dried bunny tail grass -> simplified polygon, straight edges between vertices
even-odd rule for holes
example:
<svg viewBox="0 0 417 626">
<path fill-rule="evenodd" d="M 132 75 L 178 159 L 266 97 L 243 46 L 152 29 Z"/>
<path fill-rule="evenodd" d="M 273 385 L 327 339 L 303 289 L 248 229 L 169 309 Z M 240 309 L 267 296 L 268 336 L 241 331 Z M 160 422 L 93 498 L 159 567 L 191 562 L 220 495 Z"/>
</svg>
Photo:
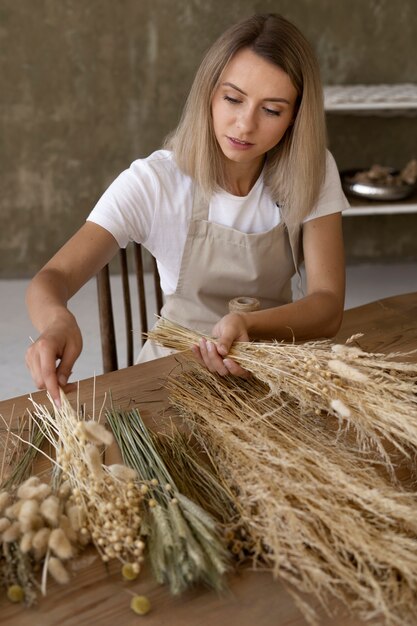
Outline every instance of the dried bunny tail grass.
<svg viewBox="0 0 417 626">
<path fill-rule="evenodd" d="M 63 392 L 61 392 L 61 407 L 57 408 L 50 399 L 53 411 L 33 401 L 32 419 L 36 422 L 55 451 L 54 457 L 48 457 L 58 472 L 60 478 L 65 477 L 65 481 L 57 491 L 65 501 L 59 512 L 57 525 L 55 516 L 46 507 L 45 514 L 52 526 L 59 526 L 52 530 L 48 546 L 62 559 L 68 558 L 69 550 L 62 549 L 54 540 L 64 534 L 74 547 L 82 547 L 91 540 L 104 561 L 116 558 L 122 561 L 134 561 L 137 556 L 135 542 L 140 532 L 142 502 L 143 498 L 128 467 L 125 472 L 132 478 L 128 481 L 122 481 L 111 471 L 102 464 L 101 451 L 103 445 L 108 445 L 114 441 L 113 435 L 103 425 L 81 419 L 71 405 Z"/>
<path fill-rule="evenodd" d="M 326 608 L 330 597 L 336 597 L 363 619 L 383 617 L 387 624 L 415 624 L 417 619 L 417 544 L 416 495 L 390 483 L 377 469 L 369 457 L 337 440 L 335 433 L 306 414 L 300 413 L 294 404 L 278 405 L 265 384 L 255 380 L 243 381 L 221 378 L 198 366 L 176 377 L 170 377 L 168 384 L 169 396 L 174 407 L 191 425 L 202 446 L 209 451 L 217 471 L 235 494 L 236 506 L 258 552 L 259 560 L 254 563 L 259 568 L 262 563 L 299 592 L 314 594 Z"/>
<path fill-rule="evenodd" d="M 253 343 L 247 342 L 237 343 L 232 346 L 229 356 L 267 385 L 276 402 L 282 407 L 291 402 L 300 412 L 325 416 L 332 415 L 339 420 L 339 432 L 349 436 L 352 430 L 363 451 L 373 449 L 393 474 L 394 469 L 387 449 L 395 448 L 402 457 L 412 460 L 417 452 L 417 363 L 403 363 L 393 360 L 408 356 L 415 352 L 383 354 L 367 353 L 353 346 L 334 344 L 326 340 L 298 344 L 281 342 Z M 149 338 L 164 346 L 182 351 L 189 349 L 200 340 L 201 335 L 161 318 L 156 327 L 148 334 Z"/>
</svg>

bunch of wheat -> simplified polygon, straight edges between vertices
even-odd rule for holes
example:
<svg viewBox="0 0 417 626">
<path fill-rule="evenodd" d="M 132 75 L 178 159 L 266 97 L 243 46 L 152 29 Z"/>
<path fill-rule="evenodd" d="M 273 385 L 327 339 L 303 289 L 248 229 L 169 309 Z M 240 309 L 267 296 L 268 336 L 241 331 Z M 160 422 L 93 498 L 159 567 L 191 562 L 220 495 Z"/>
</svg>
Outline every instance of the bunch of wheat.
<svg viewBox="0 0 417 626">
<path fill-rule="evenodd" d="M 395 361 L 399 355 L 368 354 L 351 346 L 338 346 L 326 341 L 296 345 L 279 343 L 235 344 L 229 355 L 254 375 L 247 381 L 220 377 L 199 366 L 189 367 L 181 374 L 170 378 L 168 386 L 171 402 L 184 417 L 194 425 L 193 435 L 200 433 L 200 444 L 208 451 L 217 471 L 235 494 L 235 504 L 257 550 L 256 564 L 267 563 L 275 574 L 301 592 L 312 593 L 328 608 L 331 596 L 339 599 L 363 619 L 383 618 L 386 624 L 411 626 L 417 622 L 417 549 L 416 494 L 395 481 L 396 460 L 413 460 L 417 447 L 417 365 Z M 164 321 L 151 335 L 164 345 L 183 351 L 198 342 L 199 336 Z M 395 458 L 389 453 L 392 446 L 396 452 Z M 346 436 L 350 428 L 356 437 Z"/>
</svg>

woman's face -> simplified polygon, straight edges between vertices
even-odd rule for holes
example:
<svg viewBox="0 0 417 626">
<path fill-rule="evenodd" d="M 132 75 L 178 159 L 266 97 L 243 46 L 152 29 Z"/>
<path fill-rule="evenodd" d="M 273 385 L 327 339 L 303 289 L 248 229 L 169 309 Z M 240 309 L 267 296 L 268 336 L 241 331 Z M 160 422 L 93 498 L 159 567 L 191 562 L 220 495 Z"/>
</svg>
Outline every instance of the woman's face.
<svg viewBox="0 0 417 626">
<path fill-rule="evenodd" d="M 297 92 L 287 73 L 280 68 L 259 56 L 246 47 L 235 54 L 227 66 L 212 100 L 212 114 L 214 133 L 221 149 L 229 165 L 233 163 L 249 166 L 259 167 L 263 161 L 265 153 L 278 144 L 293 121 L 297 96 Z"/>
</svg>

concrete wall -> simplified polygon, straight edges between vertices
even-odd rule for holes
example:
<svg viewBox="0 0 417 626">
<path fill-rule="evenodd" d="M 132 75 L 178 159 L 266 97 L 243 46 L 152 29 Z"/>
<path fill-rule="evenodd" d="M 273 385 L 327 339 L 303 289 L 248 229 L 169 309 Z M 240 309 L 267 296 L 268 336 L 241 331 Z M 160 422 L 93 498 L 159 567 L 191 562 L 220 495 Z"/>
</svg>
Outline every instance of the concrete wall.
<svg viewBox="0 0 417 626">
<path fill-rule="evenodd" d="M 315 46 L 321 64 L 324 83 L 417 82 L 416 44 L 417 38 L 417 0 L 291 0 L 200 0 L 0 0 L 0 188 L 0 277 L 31 276 L 82 223 L 92 206 L 112 179 L 134 159 L 158 148 L 164 136 L 175 126 L 198 63 L 212 40 L 234 21 L 253 12 L 279 11 L 298 25 Z M 331 115 L 329 121 L 330 146 L 341 168 L 369 164 L 376 161 L 400 166 L 417 153 L 417 118 L 358 118 Z M 349 258 L 416 258 L 416 215 L 398 218 L 345 218 L 347 248 Z"/>
</svg>

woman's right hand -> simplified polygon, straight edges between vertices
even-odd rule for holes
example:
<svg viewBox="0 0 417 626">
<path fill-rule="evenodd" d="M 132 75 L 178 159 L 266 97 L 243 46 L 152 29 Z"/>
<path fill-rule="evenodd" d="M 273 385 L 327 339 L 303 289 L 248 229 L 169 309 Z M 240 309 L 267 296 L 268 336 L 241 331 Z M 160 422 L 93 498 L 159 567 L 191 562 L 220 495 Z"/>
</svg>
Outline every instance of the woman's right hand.
<svg viewBox="0 0 417 626">
<path fill-rule="evenodd" d="M 39 337 L 28 349 L 26 353 L 26 362 L 37 388 L 47 390 L 56 405 L 60 407 L 60 388 L 66 385 L 74 364 L 82 349 L 82 338 L 80 330 L 74 316 L 66 309 L 62 314 L 45 328 Z"/>
</svg>

